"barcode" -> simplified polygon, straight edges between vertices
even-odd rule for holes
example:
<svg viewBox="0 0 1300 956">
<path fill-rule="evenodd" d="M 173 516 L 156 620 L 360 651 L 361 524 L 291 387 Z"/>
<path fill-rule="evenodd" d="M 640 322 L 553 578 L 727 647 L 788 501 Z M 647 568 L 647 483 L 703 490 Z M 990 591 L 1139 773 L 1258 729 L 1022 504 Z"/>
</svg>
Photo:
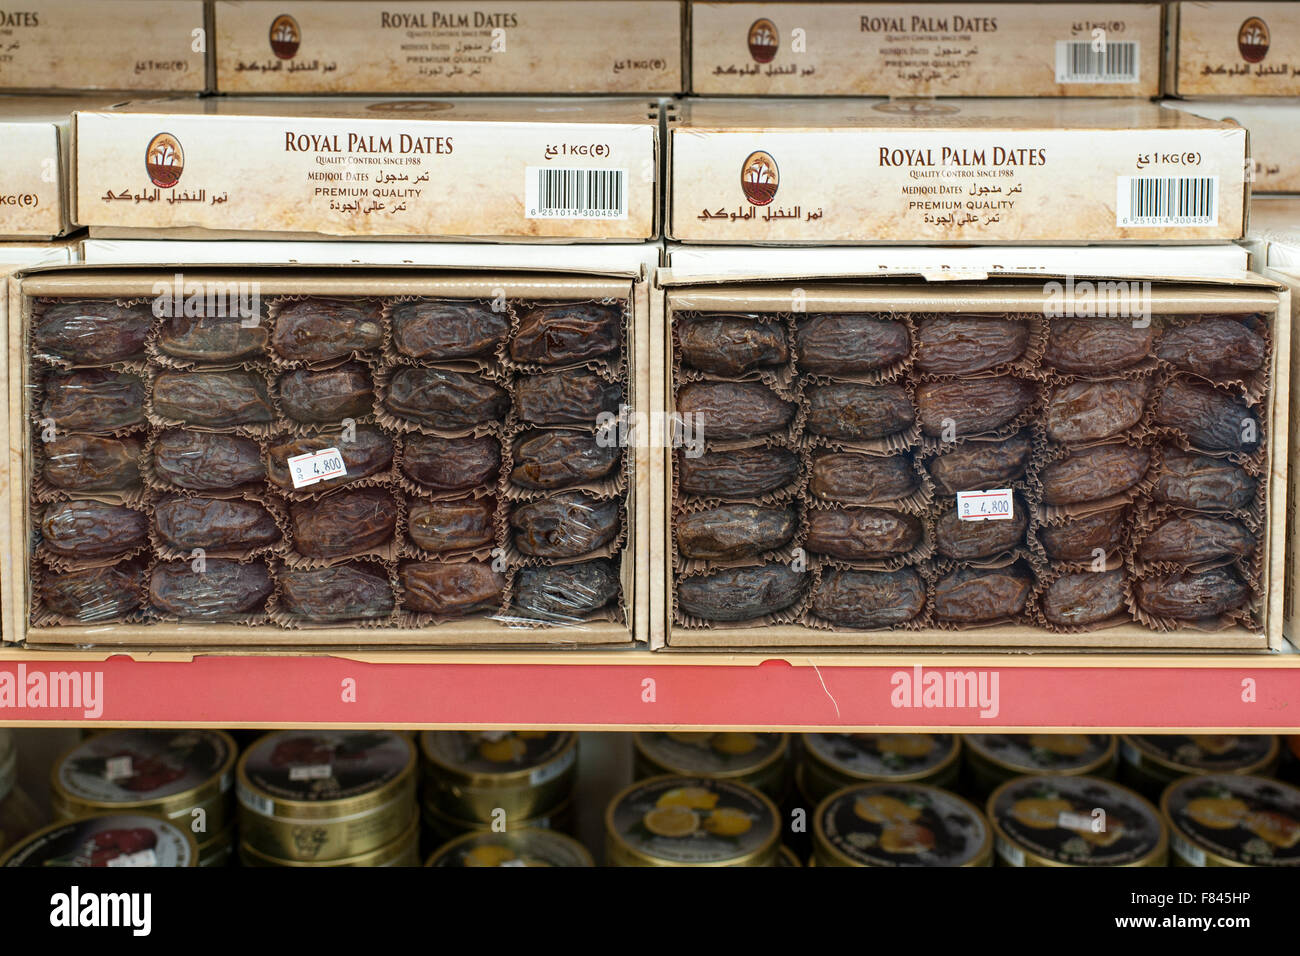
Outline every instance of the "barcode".
<svg viewBox="0 0 1300 956">
<path fill-rule="evenodd" d="M 1218 194 L 1218 177 L 1136 177 L 1122 176 L 1117 178 L 1116 225 L 1122 227 L 1165 226 L 1217 226 Z"/>
<path fill-rule="evenodd" d="M 1106 42 L 1096 49 L 1091 42 L 1057 41 L 1056 46 L 1056 83 L 1135 83 L 1139 81 L 1139 41 Z"/>
<path fill-rule="evenodd" d="M 564 218 L 569 219 L 627 219 L 628 178 L 626 169 L 593 169 L 526 167 L 525 206 L 526 219 Z"/>
</svg>

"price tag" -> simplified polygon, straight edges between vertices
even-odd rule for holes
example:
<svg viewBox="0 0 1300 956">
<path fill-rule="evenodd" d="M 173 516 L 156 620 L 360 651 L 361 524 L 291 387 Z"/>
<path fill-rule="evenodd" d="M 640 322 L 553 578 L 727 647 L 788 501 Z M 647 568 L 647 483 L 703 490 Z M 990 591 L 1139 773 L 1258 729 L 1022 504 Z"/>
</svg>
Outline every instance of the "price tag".
<svg viewBox="0 0 1300 956">
<path fill-rule="evenodd" d="M 337 448 L 331 447 L 314 452 L 288 458 L 287 462 L 294 488 L 299 488 L 311 485 L 324 480 L 346 475 L 346 470 L 341 454 Z"/>
<path fill-rule="evenodd" d="M 995 489 L 991 490 L 958 492 L 955 496 L 959 521 L 1010 520 L 1013 516 L 1012 489 Z"/>
<path fill-rule="evenodd" d="M 108 757 L 105 762 L 105 778 L 109 781 L 116 781 L 130 778 L 134 776 L 132 762 L 132 758 L 128 756 Z"/>
<path fill-rule="evenodd" d="M 106 867 L 155 867 L 159 865 L 155 851 L 151 848 L 132 854 L 125 854 L 109 859 L 106 863 Z"/>
<path fill-rule="evenodd" d="M 332 775 L 332 766 L 327 764 L 320 765 L 294 766 L 289 768 L 289 780 L 294 781 L 300 781 L 318 779 L 329 779 Z"/>
<path fill-rule="evenodd" d="M 1057 822 L 1059 827 L 1082 832 L 1092 832 L 1094 828 L 1094 818 L 1090 816 L 1063 811 L 1058 816 Z"/>
</svg>

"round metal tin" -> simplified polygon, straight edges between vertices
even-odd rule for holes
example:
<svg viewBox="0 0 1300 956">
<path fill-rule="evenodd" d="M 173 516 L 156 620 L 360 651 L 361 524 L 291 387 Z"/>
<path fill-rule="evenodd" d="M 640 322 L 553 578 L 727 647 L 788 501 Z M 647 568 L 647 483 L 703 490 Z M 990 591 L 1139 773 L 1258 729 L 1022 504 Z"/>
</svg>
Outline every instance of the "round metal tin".
<svg viewBox="0 0 1300 956">
<path fill-rule="evenodd" d="M 1300 867 L 1300 788 L 1272 779 L 1236 774 L 1186 776 L 1169 785 L 1161 799 L 1161 809 L 1170 828 L 1172 857 L 1176 865 L 1235 867 Z"/>
<path fill-rule="evenodd" d="M 251 867 L 296 867 L 317 868 L 350 867 L 414 867 L 419 865 L 418 844 L 418 822 L 414 821 L 393 841 L 367 852 L 337 859 L 308 861 L 279 859 L 259 852 L 245 841 L 240 841 L 239 854 L 241 865 Z"/>
<path fill-rule="evenodd" d="M 775 801 L 782 800 L 786 789 L 790 735 L 782 733 L 771 734 L 744 732 L 690 733 L 682 732 L 642 732 L 634 735 L 635 773 L 638 779 L 667 774 L 733 780 L 760 789 Z"/>
<path fill-rule="evenodd" d="M 1084 775 L 1110 777 L 1114 774 L 1118 746 L 1116 736 L 1107 734 L 1068 734 L 969 734 L 964 736 L 964 754 L 974 790 L 985 797 L 1004 782 L 1021 775 Z"/>
<path fill-rule="evenodd" d="M 420 734 L 419 743 L 427 780 L 440 810 L 453 818 L 470 821 L 487 821 L 495 811 L 503 810 L 510 816 L 539 817 L 568 799 L 572 791 L 577 769 L 577 734 L 570 732 L 528 731 L 430 731 Z"/>
<path fill-rule="evenodd" d="M 1240 774 L 1269 775 L 1277 765 L 1280 752 L 1279 740 L 1275 735 L 1127 735 L 1122 737 L 1120 744 L 1122 779 L 1157 801 L 1167 785 L 1182 776 L 1213 774 Z"/>
<path fill-rule="evenodd" d="M 834 792 L 856 783 L 877 782 L 907 782 L 926 783 L 941 787 L 949 785 L 955 780 L 960 769 L 961 742 L 958 736 L 950 734 L 866 734 L 815 733 L 803 735 L 804 755 L 800 777 L 806 796 L 816 804 Z"/>
<path fill-rule="evenodd" d="M 504 832 L 484 832 L 470 833 L 449 841 L 433 853 L 425 864 L 430 867 L 594 867 L 595 863 L 591 855 L 581 843 L 571 837 L 550 830 L 534 829 L 524 829 Z"/>
<path fill-rule="evenodd" d="M 113 812 L 54 823 L 21 840 L 0 859 L 0 867 L 56 866 L 85 868 L 114 866 L 151 867 L 192 867 L 198 865 L 198 846 L 187 829 L 158 815 L 135 812 Z"/>
<path fill-rule="evenodd" d="M 992 837 L 989 825 L 977 807 L 961 797 L 931 785 L 908 783 L 871 783 L 846 787 L 823 800 L 814 813 L 814 858 L 820 866 L 925 867 L 990 866 L 992 861 Z"/>
</svg>

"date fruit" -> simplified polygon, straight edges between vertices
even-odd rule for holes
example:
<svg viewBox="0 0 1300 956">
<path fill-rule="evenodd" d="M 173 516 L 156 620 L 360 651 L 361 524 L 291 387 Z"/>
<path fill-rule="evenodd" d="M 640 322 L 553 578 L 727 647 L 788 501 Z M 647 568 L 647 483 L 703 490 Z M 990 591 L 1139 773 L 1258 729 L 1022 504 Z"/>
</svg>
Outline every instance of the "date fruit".
<svg viewBox="0 0 1300 956">
<path fill-rule="evenodd" d="M 1052 319 L 1042 363 L 1063 372 L 1082 374 L 1097 374 L 1115 371 L 1136 365 L 1151 354 L 1156 335 L 1155 326 L 1135 327 L 1131 319 L 1078 318 Z"/>
<path fill-rule="evenodd" d="M 600 500 L 578 492 L 562 492 L 545 498 L 515 506 L 510 516 L 510 524 L 515 530 L 515 547 L 524 555 L 551 558 L 564 558 L 577 556 L 596 550 L 615 538 L 619 530 L 619 508 L 617 499 Z"/>
<path fill-rule="evenodd" d="M 42 303 L 31 327 L 31 343 L 36 354 L 52 356 L 76 365 L 105 364 L 141 357 L 153 320 L 150 304 L 144 303 L 123 307 L 112 300 L 60 300 Z"/>
<path fill-rule="evenodd" d="M 935 546 L 939 554 L 957 560 L 970 560 L 995 556 L 1023 544 L 1025 531 L 1028 523 L 1027 509 L 1023 501 L 1017 499 L 1013 503 L 1011 518 L 1004 520 L 961 520 L 955 508 L 947 511 L 935 525 Z"/>
<path fill-rule="evenodd" d="M 1153 491 L 1154 499 L 1177 507 L 1206 511 L 1238 511 L 1248 508 L 1256 497 L 1257 481 L 1242 468 L 1226 460 L 1185 452 L 1171 445 L 1162 447 L 1162 462 Z"/>
<path fill-rule="evenodd" d="M 413 503 L 409 508 L 407 527 L 410 538 L 419 547 L 429 552 L 443 552 L 481 548 L 494 542 L 494 519 L 497 501 L 491 497 L 478 499 L 445 500 Z"/>
<path fill-rule="evenodd" d="M 280 407 L 288 418 L 305 423 L 334 423 L 346 418 L 355 418 L 371 414 L 373 410 L 373 387 L 368 369 L 360 363 L 352 362 L 335 368 L 323 370 L 300 369 L 284 373 L 279 380 Z"/>
<path fill-rule="evenodd" d="M 725 498 L 754 497 L 765 495 L 795 480 L 799 471 L 799 460 L 790 449 L 773 447 L 710 452 L 693 458 L 684 451 L 678 453 L 678 491 L 684 494 Z"/>
<path fill-rule="evenodd" d="M 704 317 L 683 322 L 678 327 L 679 346 L 683 364 L 707 373 L 734 377 L 746 374 L 758 368 L 784 364 L 790 359 L 783 326 L 778 321 L 763 321 L 756 317 L 719 315 Z"/>
<path fill-rule="evenodd" d="M 1124 577 L 1122 571 L 1069 573 L 1058 577 L 1047 589 L 1042 598 L 1042 611 L 1047 621 L 1059 627 L 1087 626 L 1112 619 L 1125 612 Z"/>
<path fill-rule="evenodd" d="M 807 517 L 808 533 L 804 546 L 806 550 L 844 560 L 871 560 L 909 552 L 921 542 L 923 530 L 920 520 L 914 516 L 878 508 L 839 508 L 825 511 L 810 511 Z"/>
<path fill-rule="evenodd" d="M 383 340 L 380 305 L 372 300 L 350 300 L 312 297 L 285 304 L 275 319 L 271 339 L 273 349 L 284 360 L 314 363 L 327 361 L 380 348 Z"/>
<path fill-rule="evenodd" d="M 1155 417 L 1156 423 L 1181 430 L 1193 445 L 1212 451 L 1242 451 L 1254 448 L 1259 442 L 1259 423 L 1253 411 L 1240 399 L 1207 385 L 1194 385 L 1177 379 L 1168 383 L 1156 406 Z"/>
<path fill-rule="evenodd" d="M 1033 586 L 1032 576 L 1024 566 L 1016 564 L 1008 567 L 996 569 L 959 568 L 940 579 L 935 588 L 934 609 L 936 618 L 958 624 L 976 624 L 1017 616 L 1023 611 Z"/>
<path fill-rule="evenodd" d="M 172 497 L 156 505 L 153 515 L 158 538 L 167 546 L 178 551 L 189 551 L 193 549 L 242 551 L 276 543 L 281 539 L 281 533 L 274 518 L 267 508 L 258 502 L 238 499 L 218 499 L 198 497 Z"/>
<path fill-rule="evenodd" d="M 601 413 L 616 413 L 623 399 L 623 389 L 618 383 L 608 382 L 592 371 L 564 371 L 519 377 L 515 384 L 516 411 L 521 421 L 538 425 L 593 425 L 600 419 Z"/>
<path fill-rule="evenodd" d="M 820 313 L 810 315 L 797 323 L 795 337 L 798 364 L 801 371 L 814 374 L 841 375 L 866 373 L 891 367 L 905 359 L 911 350 L 907 327 L 901 322 L 865 314 L 845 313 Z"/>
<path fill-rule="evenodd" d="M 147 541 L 148 519 L 143 513 L 126 507 L 90 500 L 52 503 L 46 507 L 40 525 L 42 540 L 47 550 L 63 558 L 81 560 L 96 560 L 131 551 Z"/>
<path fill-rule="evenodd" d="M 912 465 L 912 459 L 905 455 L 883 457 L 851 453 L 832 453 L 822 455 L 813 462 L 810 489 L 816 497 L 826 500 L 864 504 L 887 501 L 903 498 L 918 490 L 918 476 Z"/>
<path fill-rule="evenodd" d="M 619 460 L 619 449 L 612 443 L 602 444 L 595 435 L 584 432 L 540 430 L 527 433 L 518 439 L 514 445 L 511 479 L 518 486 L 537 489 L 551 489 L 579 483 L 598 481 L 612 475 Z"/>
<path fill-rule="evenodd" d="M 970 437 L 995 430 L 1010 423 L 1034 403 L 1038 395 L 1036 386 L 1028 381 L 1008 376 L 998 376 L 990 378 L 922 383 L 916 390 L 916 401 L 922 430 L 928 436 L 948 441 Z"/>
<path fill-rule="evenodd" d="M 612 562 L 607 559 L 599 559 L 588 562 L 552 567 L 533 567 L 521 569 L 515 579 L 513 591 L 513 611 L 515 615 L 534 620 L 565 622 L 577 622 L 612 602 L 620 592 L 619 577 Z"/>
<path fill-rule="evenodd" d="M 882 438 L 906 430 L 916 420 L 916 411 L 905 389 L 898 385 L 872 386 L 854 383 L 835 383 L 826 385 L 811 385 L 805 393 L 808 404 L 807 431 L 833 439 L 847 441 L 862 441 Z"/>
<path fill-rule="evenodd" d="M 1147 449 L 1113 444 L 1095 446 L 1071 452 L 1066 458 L 1055 461 L 1045 466 L 1040 475 L 1043 503 L 1050 505 L 1064 505 L 1098 500 L 1122 493 L 1141 481 L 1147 471 L 1150 461 L 1150 453 Z"/>
<path fill-rule="evenodd" d="M 398 352 L 406 356 L 433 361 L 492 356 L 509 331 L 509 320 L 507 312 L 492 310 L 489 303 L 471 300 L 447 300 L 426 298 L 398 303 L 391 310 L 393 342 Z"/>
<path fill-rule="evenodd" d="M 267 567 L 261 562 L 242 563 L 232 559 L 207 559 L 203 572 L 195 571 L 188 559 L 156 564 L 150 575 L 149 602 L 160 611 L 184 618 L 213 620 L 248 614 L 260 614 L 273 588 L 273 583 Z"/>
<path fill-rule="evenodd" d="M 180 360 L 209 363 L 230 362 L 263 354 L 270 339 L 266 325 L 260 319 L 257 325 L 245 326 L 239 317 L 177 316 L 169 319 L 160 326 L 157 348 L 164 354 Z"/>
<path fill-rule="evenodd" d="M 1227 566 L 1200 572 L 1183 571 L 1140 579 L 1135 585 L 1134 590 L 1138 605 L 1152 617 L 1187 621 L 1214 618 L 1241 607 L 1250 598 L 1250 588 L 1235 570 Z"/>
<path fill-rule="evenodd" d="M 273 420 L 274 413 L 267 391 L 265 379 L 259 374 L 246 371 L 170 371 L 158 373 L 154 380 L 152 405 L 154 413 L 162 418 L 204 427 L 228 427 L 237 425 L 265 423 Z"/>
<path fill-rule="evenodd" d="M 501 450 L 499 441 L 491 436 L 451 438 L 414 434 L 406 437 L 403 447 L 402 469 L 409 478 L 426 487 L 439 491 L 459 491 L 481 486 L 495 486 L 499 473 Z"/>
<path fill-rule="evenodd" d="M 930 460 L 928 469 L 940 492 L 947 494 L 965 491 L 999 488 L 1024 477 L 1031 457 L 1032 443 L 1027 433 L 1021 432 L 1007 439 L 995 442 L 975 441 L 963 444 Z"/>
<path fill-rule="evenodd" d="M 143 602 L 146 585 L 145 567 L 137 560 L 111 566 L 60 572 L 46 569 L 42 572 L 39 589 L 42 602 L 47 611 L 81 623 L 99 623 L 118 619 L 138 609 Z"/>
<path fill-rule="evenodd" d="M 1230 518 L 1201 515 L 1189 515 L 1169 518 L 1153 529 L 1143 539 L 1138 550 L 1139 557 L 1148 562 L 1172 562 L 1189 565 L 1225 558 L 1246 558 L 1254 551 L 1255 537 L 1241 522 Z"/>
<path fill-rule="evenodd" d="M 1194 373 L 1212 379 L 1235 379 L 1251 374 L 1263 366 L 1266 356 L 1266 341 L 1238 319 L 1219 317 L 1201 317 L 1168 328 L 1162 333 L 1156 353 L 1159 358 L 1181 370 Z"/>
<path fill-rule="evenodd" d="M 304 492 L 309 494 L 351 483 L 386 470 L 390 467 L 395 452 L 391 438 L 375 426 L 358 426 L 348 441 L 346 433 L 332 433 L 321 435 L 295 437 L 267 446 L 267 477 L 271 482 L 287 491 L 294 489 L 293 479 L 287 459 L 331 448 L 337 449 L 342 458 L 346 474 L 304 486 Z"/>
<path fill-rule="evenodd" d="M 295 548 L 301 554 L 309 557 L 329 559 L 371 551 L 391 541 L 397 522 L 397 504 L 387 491 L 375 488 L 365 488 L 333 494 L 317 501 L 294 503 L 291 509 Z"/>
<path fill-rule="evenodd" d="M 1075 443 L 1095 441 L 1116 435 L 1136 425 L 1142 418 L 1149 390 L 1148 382 L 1133 380 L 1112 380 L 1095 382 L 1081 381 L 1068 384 L 1055 389 L 1048 401 L 1044 414 L 1047 434 L 1052 441 L 1063 443 Z"/>
<path fill-rule="evenodd" d="M 237 436 L 172 429 L 165 431 L 157 438 L 153 452 L 153 468 L 160 480 L 188 490 L 206 491 L 230 489 L 267 478 L 259 447 L 254 441 Z"/>
<path fill-rule="evenodd" d="M 50 485 L 70 491 L 119 491 L 138 486 L 140 482 L 138 463 L 143 447 L 141 441 L 135 438 L 113 438 L 84 435 L 70 435 L 42 445 L 44 455 L 43 476 Z"/>
<path fill-rule="evenodd" d="M 105 369 L 88 369 L 64 373 L 52 373 L 45 380 L 45 396 L 40 417 L 53 420 L 60 432 L 109 432 L 144 422 L 145 385 L 137 375 Z"/>
<path fill-rule="evenodd" d="M 769 564 L 764 566 L 727 569 L 683 579 L 677 585 L 677 605 L 682 613 L 707 620 L 728 622 L 749 620 L 775 613 L 796 604 L 803 596 L 808 584 L 808 572 L 794 570 L 782 564 Z"/>
<path fill-rule="evenodd" d="M 692 424 L 703 441 L 718 441 L 751 437 L 779 431 L 789 425 L 795 415 L 795 405 L 782 399 L 768 387 L 760 383 L 698 382 L 680 387 L 677 396 L 677 412 Z"/>
<path fill-rule="evenodd" d="M 675 534 L 679 553 L 685 558 L 702 560 L 733 561 L 782 548 L 792 539 L 796 528 L 796 514 L 792 508 L 769 507 L 747 504 L 732 504 L 679 516 L 675 521 Z"/>
<path fill-rule="evenodd" d="M 1101 550 L 1108 558 L 1123 544 L 1126 508 L 1121 507 L 1080 516 L 1072 516 L 1062 525 L 1043 526 L 1039 536 L 1045 552 L 1051 560 L 1063 562 L 1093 562 L 1099 556 L 1094 552 Z"/>
<path fill-rule="evenodd" d="M 306 570 L 284 568 L 278 574 L 283 607 L 291 614 L 310 621 L 327 622 L 384 618 L 391 614 L 396 604 L 388 576 L 358 566 L 341 565 L 335 567 Z"/>
<path fill-rule="evenodd" d="M 475 561 L 457 563 L 427 562 L 412 562 L 403 565 L 400 572 L 404 606 L 413 611 L 446 616 L 461 616 L 483 610 L 495 610 L 500 604 L 505 585 L 504 576 L 486 563 Z"/>
<path fill-rule="evenodd" d="M 623 309 L 618 305 L 605 305 L 587 302 L 582 303 L 535 306 L 520 316 L 519 327 L 510 345 L 510 356 L 515 362 L 554 366 L 604 358 L 617 359 L 622 337 Z"/>
<path fill-rule="evenodd" d="M 971 375 L 1014 361 L 1024 354 L 1029 338 L 1029 325 L 1023 321 L 987 316 L 953 314 L 921 319 L 917 331 L 918 349 L 914 365 L 917 369 L 928 374 L 941 375 Z"/>
<path fill-rule="evenodd" d="M 503 419 L 510 403 L 508 393 L 501 386 L 477 374 L 432 368 L 406 367 L 400 369 L 392 376 L 384 404 L 397 417 L 435 428 L 446 429 L 467 428 Z"/>
<path fill-rule="evenodd" d="M 811 609 L 813 614 L 840 627 L 869 628 L 885 628 L 909 621 L 921 613 L 925 603 L 925 585 L 917 573 L 909 568 L 895 571 L 859 571 L 837 570 L 824 572 L 814 595 Z"/>
</svg>

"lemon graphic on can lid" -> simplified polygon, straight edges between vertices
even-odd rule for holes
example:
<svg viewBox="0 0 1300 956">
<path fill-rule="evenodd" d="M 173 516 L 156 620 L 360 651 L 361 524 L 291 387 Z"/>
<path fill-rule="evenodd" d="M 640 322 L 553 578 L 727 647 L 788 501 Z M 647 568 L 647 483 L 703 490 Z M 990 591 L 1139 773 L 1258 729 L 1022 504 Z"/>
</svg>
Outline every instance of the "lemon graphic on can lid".
<svg viewBox="0 0 1300 956">
<path fill-rule="evenodd" d="M 699 787 L 686 786 L 672 789 L 667 791 L 660 796 L 656 802 L 658 808 L 680 807 L 692 810 L 712 810 L 718 802 L 718 795 L 706 789 Z"/>
<path fill-rule="evenodd" d="M 919 808 L 911 806 L 898 798 L 883 794 L 868 794 L 855 799 L 854 813 L 859 817 L 870 822 L 881 824 L 908 823 L 916 820 L 921 812 Z"/>
<path fill-rule="evenodd" d="M 1204 826 L 1216 829 L 1228 829 L 1238 826 L 1248 812 L 1248 807 L 1242 800 L 1232 797 L 1201 797 L 1190 800 L 1185 811 L 1197 822 Z"/>
<path fill-rule="evenodd" d="M 1070 812 L 1073 808 L 1069 801 L 1059 798 L 1026 798 L 1015 801 L 1010 813 L 1020 822 L 1029 827 L 1036 829 L 1056 829 L 1061 814 Z"/>
<path fill-rule="evenodd" d="M 642 819 L 646 828 L 655 835 L 673 838 L 689 836 L 699 828 L 699 818 L 693 810 L 681 805 L 675 804 L 666 806 L 659 806 L 647 812 Z"/>
<path fill-rule="evenodd" d="M 755 734 L 746 732 L 720 732 L 712 736 L 711 746 L 721 753 L 733 756 L 738 756 L 750 753 L 758 747 L 758 739 Z"/>
<path fill-rule="evenodd" d="M 527 749 L 523 741 L 513 735 L 508 735 L 499 739 L 482 739 L 478 745 L 478 751 L 484 759 L 497 763 L 508 763 L 522 758 L 525 754 Z"/>
<path fill-rule="evenodd" d="M 498 867 L 518 858 L 510 847 L 495 845 L 483 845 L 475 847 L 467 852 L 465 856 L 465 865 L 472 867 Z"/>
<path fill-rule="evenodd" d="M 721 807 L 710 812 L 703 822 L 704 829 L 713 835 L 728 837 L 738 837 L 748 832 L 753 827 L 753 822 L 747 813 L 741 810 L 729 807 Z"/>
</svg>

